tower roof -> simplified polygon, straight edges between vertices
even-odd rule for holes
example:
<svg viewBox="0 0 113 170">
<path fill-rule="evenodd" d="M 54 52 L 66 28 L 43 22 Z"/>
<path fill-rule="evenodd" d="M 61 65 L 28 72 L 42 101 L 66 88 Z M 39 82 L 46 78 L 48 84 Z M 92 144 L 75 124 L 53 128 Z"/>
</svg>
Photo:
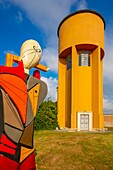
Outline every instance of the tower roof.
<svg viewBox="0 0 113 170">
<path fill-rule="evenodd" d="M 103 19 L 102 15 L 95 11 L 93 10 L 86 9 L 82 10 L 79 10 L 68 15 L 62 20 L 58 27 L 57 34 L 59 38 L 59 32 L 60 28 L 64 21 L 73 16 L 74 15 L 81 13 L 92 13 L 98 15 L 102 20 L 104 24 L 104 30 L 106 26 L 106 24 L 104 18 Z"/>
</svg>

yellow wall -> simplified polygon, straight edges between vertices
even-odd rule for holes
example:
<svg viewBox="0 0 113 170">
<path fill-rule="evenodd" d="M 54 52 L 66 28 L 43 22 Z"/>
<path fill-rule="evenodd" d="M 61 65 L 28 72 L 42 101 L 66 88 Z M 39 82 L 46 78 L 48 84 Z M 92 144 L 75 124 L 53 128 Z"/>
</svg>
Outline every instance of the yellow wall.
<svg viewBox="0 0 113 170">
<path fill-rule="evenodd" d="M 66 59 L 64 59 L 60 58 L 59 61 L 58 66 L 60 74 L 58 76 L 59 81 L 58 82 L 58 122 L 60 126 L 61 127 L 65 127 L 65 111 L 66 109 L 65 110 L 66 105 L 65 98 L 66 94 L 65 93 L 65 89 L 66 83 L 65 85 L 66 78 L 65 74 L 66 70 Z"/>
<path fill-rule="evenodd" d="M 92 102 L 93 118 L 93 124 L 95 128 L 103 128 L 103 83 L 102 74 L 103 76 L 102 71 L 102 65 L 103 65 L 100 54 L 100 49 L 101 48 L 97 47 L 92 54 Z"/>
<path fill-rule="evenodd" d="M 58 33 L 59 35 L 59 54 L 63 51 L 71 46 L 75 45 L 84 44 L 90 44 L 94 45 L 99 46 L 103 49 L 104 49 L 104 25 L 103 21 L 99 16 L 89 12 L 82 12 L 84 13 L 80 13 L 73 15 L 65 20 L 64 21 L 62 24 L 63 25 L 60 25 Z"/>
<path fill-rule="evenodd" d="M 78 55 L 77 53 L 77 51 L 74 45 L 72 48 L 72 92 L 71 97 L 72 95 L 71 106 L 71 128 L 76 128 L 77 126 L 77 120 L 76 122 L 77 116 L 78 104 L 78 100 L 77 100 L 79 96 L 78 95 L 78 86 L 76 84 L 78 81 L 77 72 L 78 62 L 78 58 L 74 56 L 76 56 Z M 59 73 L 60 75 L 60 72 Z"/>
<path fill-rule="evenodd" d="M 66 71 L 66 89 L 65 93 L 66 95 L 65 102 L 67 103 L 66 106 L 66 113 L 65 111 L 66 117 L 66 122 L 65 126 L 67 127 L 71 127 L 71 69 L 70 69 Z"/>
<path fill-rule="evenodd" d="M 72 52 L 73 59 L 72 57 L 73 62 L 72 69 L 72 107 L 72 116 L 73 114 L 71 121 L 71 127 L 73 128 L 77 128 L 77 113 L 80 112 L 91 112 L 92 110 L 92 57 L 90 57 L 90 62 L 91 66 L 79 66 L 78 63 L 78 54 L 76 49 L 74 45 L 73 50 L 73 54 Z"/>
<path fill-rule="evenodd" d="M 59 26 L 58 30 L 59 42 L 59 59 L 58 82 L 58 119 L 60 127 L 65 127 L 78 128 L 77 116 L 78 112 L 92 112 L 93 117 L 92 120 L 92 128 L 103 128 L 103 90 L 102 65 L 102 61 L 104 54 L 104 30 L 105 24 L 102 17 L 96 13 L 88 10 L 89 11 L 78 12 L 71 15 L 64 19 Z M 82 50 L 90 51 L 90 66 L 79 66 L 78 56 L 78 52 Z M 72 57 L 72 68 L 67 71 L 67 57 L 70 53 Z"/>
</svg>

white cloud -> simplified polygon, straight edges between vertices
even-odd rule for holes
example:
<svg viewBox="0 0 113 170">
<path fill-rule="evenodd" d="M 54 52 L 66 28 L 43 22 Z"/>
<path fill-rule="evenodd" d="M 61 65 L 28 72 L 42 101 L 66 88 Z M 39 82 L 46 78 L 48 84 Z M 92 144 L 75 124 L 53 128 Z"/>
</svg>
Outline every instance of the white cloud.
<svg viewBox="0 0 113 170">
<path fill-rule="evenodd" d="M 12 50 L 7 50 L 3 52 L 6 56 L 7 53 L 13 54 L 17 56 L 19 56 L 19 54 L 18 54 Z"/>
<path fill-rule="evenodd" d="M 58 44 L 57 46 L 57 32 L 58 26 L 63 18 L 70 13 L 71 7 L 72 5 L 76 4 L 76 3 L 78 0 L 65 1 L 67 0 L 56 0 L 58 1 L 52 0 L 30 0 L 9 0 L 9 2 L 21 8 L 26 14 L 26 15 L 29 19 L 34 25 L 42 30 L 45 35 L 46 39 L 45 45 L 46 47 L 43 52 L 43 56 L 42 60 L 46 63 L 46 65 L 50 67 L 51 71 L 57 71 L 57 64 L 58 66 L 57 60 L 58 56 L 57 55 Z M 21 19 L 22 19 L 22 15 L 19 13 L 18 17 Z"/>
<path fill-rule="evenodd" d="M 24 11 L 32 23 L 39 28 L 40 27 L 46 34 L 51 33 L 50 37 L 51 36 L 52 37 L 56 31 L 58 26 L 60 22 L 64 17 L 70 13 L 72 5 L 73 6 L 75 6 L 75 9 L 82 9 L 87 8 L 87 4 L 86 0 L 70 0 L 72 1 L 66 0 L 45 0 L 25 0 L 0 0 L 4 5 L 6 4 L 10 4 L 10 3 L 19 7 Z"/>
<path fill-rule="evenodd" d="M 46 97 L 46 99 L 50 98 L 51 100 L 55 102 L 57 99 L 57 84 L 58 82 L 56 78 L 48 77 L 50 78 L 42 77 L 41 76 L 41 80 L 43 80 L 47 85 L 48 89 L 48 93 Z"/>
<path fill-rule="evenodd" d="M 104 112 L 107 113 L 113 113 L 113 100 L 108 99 L 104 99 Z"/>
<path fill-rule="evenodd" d="M 43 56 L 41 61 L 47 64 L 47 66 L 52 70 L 50 71 L 54 71 L 57 72 L 58 68 L 58 55 L 56 49 L 48 47 L 49 48 L 44 49 L 43 52 Z"/>
<path fill-rule="evenodd" d="M 16 54 L 14 53 L 16 52 L 9 50 L 3 52 L 6 56 L 7 53 Z"/>
<path fill-rule="evenodd" d="M 16 20 L 21 23 L 23 20 L 23 16 L 21 12 L 19 11 L 18 11 L 16 16 Z"/>
<path fill-rule="evenodd" d="M 113 86 L 113 31 L 110 31 L 109 34 L 106 34 L 105 41 L 105 50 L 104 65 L 104 77 L 107 81 L 107 82 L 112 84 Z M 113 27 L 112 28 L 113 30 Z"/>
<path fill-rule="evenodd" d="M 57 43 L 57 32 L 58 26 L 64 17 L 70 13 L 72 5 L 76 7 L 76 5 L 78 9 L 82 9 L 87 7 L 87 4 L 85 0 L 70 0 L 72 1 L 66 0 L 31 0 L 7 0 L 9 2 L 21 8 L 26 14 L 26 15 L 29 19 L 34 25 L 42 30 L 45 35 L 46 39 L 45 45 L 46 47 L 46 49 L 44 49 L 44 57 L 46 64 L 53 70 L 51 71 L 56 71 L 57 69 L 57 52 L 56 52 L 58 48 Z M 18 13 L 18 19 L 19 17 L 21 21 L 22 19 L 22 14 L 20 13 Z M 47 54 L 48 58 L 46 56 Z"/>
<path fill-rule="evenodd" d="M 104 79 L 104 112 L 109 113 L 113 113 L 113 19 L 112 21 L 108 21 L 107 27 L 105 31 L 105 55 L 103 61 L 104 59 L 103 66 L 103 71 L 104 75 L 103 73 Z"/>
<path fill-rule="evenodd" d="M 58 25 L 63 18 L 68 14 L 70 13 L 71 6 L 78 0 L 65 1 L 67 0 L 56 0 L 58 1 L 52 0 L 32 0 L 33 1 L 29 0 L 10 0 L 8 1 L 20 7 L 26 14 L 32 23 L 43 31 L 48 37 L 48 44 L 56 44 L 53 38 L 51 37 L 54 37 L 55 38 L 57 30 Z"/>
<path fill-rule="evenodd" d="M 80 0 L 79 2 L 78 0 L 77 6 L 77 10 L 87 9 L 87 4 L 86 0 Z"/>
<path fill-rule="evenodd" d="M 113 113 L 113 53 L 112 55 L 113 47 L 113 24 L 108 24 L 107 29 L 105 31 L 105 49 L 104 64 L 103 71 L 104 69 L 104 97 L 105 95 L 104 100 L 104 112 L 107 113 Z"/>
</svg>

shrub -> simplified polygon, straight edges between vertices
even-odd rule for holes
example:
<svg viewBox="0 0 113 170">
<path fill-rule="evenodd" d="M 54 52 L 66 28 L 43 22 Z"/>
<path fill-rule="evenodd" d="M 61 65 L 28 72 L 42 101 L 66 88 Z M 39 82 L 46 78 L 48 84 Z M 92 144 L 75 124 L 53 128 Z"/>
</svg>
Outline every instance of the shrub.
<svg viewBox="0 0 113 170">
<path fill-rule="evenodd" d="M 51 130 L 56 128 L 57 126 L 58 128 L 57 115 L 57 102 L 53 102 L 50 100 L 46 101 L 44 101 L 39 108 L 36 116 L 35 123 L 35 130 Z"/>
</svg>

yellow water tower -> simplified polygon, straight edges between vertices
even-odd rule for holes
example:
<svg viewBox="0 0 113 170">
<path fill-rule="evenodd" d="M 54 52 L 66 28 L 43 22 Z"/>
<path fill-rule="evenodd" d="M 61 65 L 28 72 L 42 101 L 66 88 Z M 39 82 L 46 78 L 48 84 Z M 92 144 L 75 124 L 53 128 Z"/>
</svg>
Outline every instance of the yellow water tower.
<svg viewBox="0 0 113 170">
<path fill-rule="evenodd" d="M 77 129 L 78 131 L 83 130 L 88 130 L 90 131 L 94 129 L 103 129 L 103 68 L 104 46 L 104 36 L 105 22 L 103 18 L 100 14 L 95 11 L 89 10 L 81 10 L 67 16 L 60 24 L 58 28 L 59 46 L 59 53 L 58 76 L 58 120 L 59 126 L 65 128 L 65 127 Z"/>
</svg>

